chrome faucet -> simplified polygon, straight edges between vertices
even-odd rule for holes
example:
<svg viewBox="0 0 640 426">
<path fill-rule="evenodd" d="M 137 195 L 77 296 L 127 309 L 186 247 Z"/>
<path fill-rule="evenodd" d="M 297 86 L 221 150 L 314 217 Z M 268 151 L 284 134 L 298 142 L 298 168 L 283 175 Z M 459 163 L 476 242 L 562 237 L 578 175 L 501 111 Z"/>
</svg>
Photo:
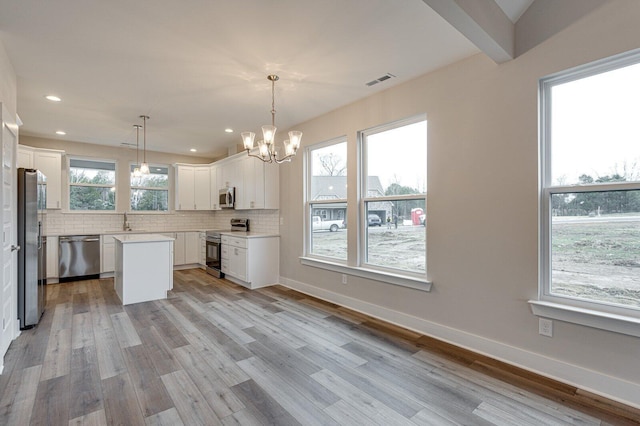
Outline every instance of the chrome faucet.
<svg viewBox="0 0 640 426">
<path fill-rule="evenodd" d="M 127 217 L 127 213 L 125 211 L 124 213 L 123 226 L 123 230 L 126 231 L 131 231 L 131 227 Z"/>
</svg>

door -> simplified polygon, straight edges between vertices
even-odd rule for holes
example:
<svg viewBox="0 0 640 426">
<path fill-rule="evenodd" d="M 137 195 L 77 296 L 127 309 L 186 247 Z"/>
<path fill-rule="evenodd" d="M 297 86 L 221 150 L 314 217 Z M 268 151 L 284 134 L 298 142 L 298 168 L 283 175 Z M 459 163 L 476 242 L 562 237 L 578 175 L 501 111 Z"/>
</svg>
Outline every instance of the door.
<svg viewBox="0 0 640 426">
<path fill-rule="evenodd" d="M 0 366 L 10 342 L 18 335 L 17 316 L 17 257 L 15 244 L 17 240 L 16 221 L 16 209 L 15 152 L 17 148 L 17 124 L 11 120 L 5 106 L 1 105 L 0 110 L 2 114 L 0 118 L 1 127 L 2 156 L 1 160 L 2 168 L 2 185 L 0 189 L 2 201 L 2 211 L 0 215 L 2 219 L 2 251 L 0 255 L 2 267 L 2 273 L 0 297 L 0 314 L 2 320 L 0 342 Z"/>
</svg>

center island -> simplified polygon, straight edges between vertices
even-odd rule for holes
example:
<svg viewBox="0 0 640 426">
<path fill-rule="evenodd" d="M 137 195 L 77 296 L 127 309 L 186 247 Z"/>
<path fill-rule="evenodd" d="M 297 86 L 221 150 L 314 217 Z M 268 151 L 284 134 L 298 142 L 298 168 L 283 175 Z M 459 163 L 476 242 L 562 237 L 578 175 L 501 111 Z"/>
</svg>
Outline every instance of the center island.
<svg viewBox="0 0 640 426">
<path fill-rule="evenodd" d="M 167 292 L 173 288 L 173 248 L 174 238 L 158 234 L 125 234 L 114 236 L 115 244 L 115 275 L 114 284 L 115 290 L 123 305 L 167 298 Z"/>
</svg>

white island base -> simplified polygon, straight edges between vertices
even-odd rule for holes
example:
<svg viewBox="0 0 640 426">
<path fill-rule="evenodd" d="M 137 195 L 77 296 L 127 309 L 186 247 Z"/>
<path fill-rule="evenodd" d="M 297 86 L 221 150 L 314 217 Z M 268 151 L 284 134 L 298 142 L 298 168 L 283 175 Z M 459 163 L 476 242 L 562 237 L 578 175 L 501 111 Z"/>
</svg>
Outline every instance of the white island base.
<svg viewBox="0 0 640 426">
<path fill-rule="evenodd" d="M 167 298 L 167 292 L 173 288 L 173 238 L 157 234 L 114 235 L 115 245 L 115 277 L 114 284 L 115 290 L 123 305 L 131 304 Z"/>
</svg>

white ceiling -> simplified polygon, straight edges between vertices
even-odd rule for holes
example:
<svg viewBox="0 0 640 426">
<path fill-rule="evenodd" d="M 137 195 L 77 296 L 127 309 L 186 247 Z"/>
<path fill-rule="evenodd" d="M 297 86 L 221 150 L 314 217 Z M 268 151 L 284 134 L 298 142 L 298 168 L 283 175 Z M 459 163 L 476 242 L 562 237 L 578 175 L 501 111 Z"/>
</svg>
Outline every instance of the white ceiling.
<svg viewBox="0 0 640 426">
<path fill-rule="evenodd" d="M 239 132 L 249 130 L 258 133 L 261 125 L 270 122 L 271 92 L 267 74 L 275 73 L 281 77 L 276 86 L 276 124 L 282 130 L 480 51 L 421 0 L 241 0 L 229 1 L 197 0 L 109 0 L 0 0 L 0 38 L 18 76 L 18 113 L 24 123 L 20 134 L 49 138 L 117 146 L 135 142 L 134 124 L 140 123 L 139 115 L 148 115 L 147 150 L 189 155 L 190 147 L 206 158 L 225 155 L 228 147 L 240 142 Z M 528 0 L 496 0 L 511 20 L 517 19 L 532 1 Z M 397 77 L 369 88 L 364 84 L 388 73 Z M 54 104 L 43 97 L 54 93 L 64 100 Z M 67 131 L 67 136 L 56 136 L 57 129 Z M 233 134 L 223 132 L 227 126 L 235 130 Z"/>
</svg>

